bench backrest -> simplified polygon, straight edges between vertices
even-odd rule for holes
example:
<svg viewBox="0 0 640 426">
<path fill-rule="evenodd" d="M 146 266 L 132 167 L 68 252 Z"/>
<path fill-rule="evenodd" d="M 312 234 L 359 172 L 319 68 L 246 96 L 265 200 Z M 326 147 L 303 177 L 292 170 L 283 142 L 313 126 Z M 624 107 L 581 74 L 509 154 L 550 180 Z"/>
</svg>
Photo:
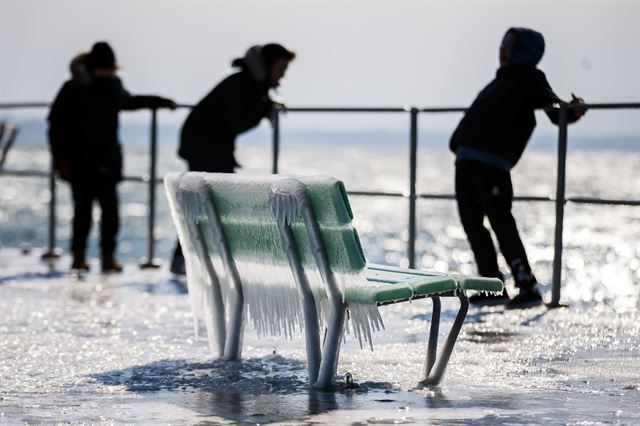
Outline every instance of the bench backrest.
<svg viewBox="0 0 640 426">
<path fill-rule="evenodd" d="M 213 198 L 234 260 L 256 263 L 289 265 L 283 248 L 276 220 L 269 203 L 270 188 L 273 182 L 287 177 L 278 175 L 257 177 L 244 175 L 203 173 L 190 173 L 182 175 L 172 172 L 165 179 L 169 193 L 174 195 L 174 203 L 181 206 L 174 212 L 182 222 L 186 220 L 185 213 L 195 215 L 189 219 L 198 221 L 201 227 L 208 229 L 210 225 L 201 205 L 204 201 L 199 196 L 195 186 L 197 180 L 204 181 Z M 357 233 L 351 222 L 353 217 L 347 195 L 342 182 L 330 177 L 292 177 L 304 184 L 319 225 L 332 269 L 337 272 L 357 273 L 365 269 L 366 263 Z M 297 218 L 292 225 L 302 263 L 306 267 L 316 267 L 302 219 Z M 217 253 L 216 244 L 207 244 L 211 253 Z"/>
<path fill-rule="evenodd" d="M 170 173 L 164 179 L 172 210 L 186 257 L 194 257 L 196 251 L 193 245 L 194 234 L 198 232 L 204 237 L 207 249 L 223 286 L 229 286 L 225 276 L 225 269 L 204 206 L 207 197 L 203 197 L 202 189 L 206 190 L 215 205 L 231 255 L 237 267 L 250 314 L 259 332 L 267 330 L 277 335 L 290 322 L 300 324 L 299 295 L 293 277 L 276 218 L 269 200 L 272 184 L 283 179 L 295 179 L 303 184 L 319 227 L 331 268 L 340 283 L 362 274 L 367 265 L 356 230 L 352 225 L 352 212 L 343 183 L 331 177 L 259 176 L 189 172 L 182 174 Z M 296 218 L 291 225 L 301 262 L 307 273 L 310 284 L 321 298 L 326 297 L 324 285 L 319 273 L 302 218 Z M 202 272 L 202 265 L 191 265 L 186 272 L 201 283 L 193 287 L 189 276 L 189 290 L 197 300 L 201 298 L 207 275 Z M 271 330 L 274 322 L 281 324 Z"/>
</svg>

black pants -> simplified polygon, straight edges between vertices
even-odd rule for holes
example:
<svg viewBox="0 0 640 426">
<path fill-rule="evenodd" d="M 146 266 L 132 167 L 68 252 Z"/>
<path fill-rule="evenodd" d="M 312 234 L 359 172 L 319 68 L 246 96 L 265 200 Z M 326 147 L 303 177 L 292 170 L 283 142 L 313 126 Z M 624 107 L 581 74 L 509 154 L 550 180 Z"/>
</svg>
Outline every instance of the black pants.
<svg viewBox="0 0 640 426">
<path fill-rule="evenodd" d="M 511 212 L 513 193 L 511 178 L 509 173 L 487 165 L 472 161 L 461 161 L 456 164 L 456 175 L 455 182 L 456 196 L 460 218 L 475 257 L 479 274 L 486 277 L 495 277 L 503 280 L 503 276 L 499 269 L 495 247 L 489 231 L 483 223 L 486 216 L 497 238 L 501 251 L 511 268 L 517 287 L 530 287 L 536 283 L 532 275 L 524 247 L 519 235 L 515 220 Z M 524 276 L 529 278 L 522 280 L 518 276 Z"/>
<path fill-rule="evenodd" d="M 215 173 L 233 173 L 235 168 L 235 164 L 229 164 L 225 166 L 217 166 L 219 165 L 212 166 L 211 162 L 205 159 L 203 160 L 192 160 L 188 162 L 189 171 L 193 171 Z M 174 250 L 173 257 L 174 261 L 178 257 L 184 257 L 183 252 L 179 241 L 177 241 L 176 246 Z"/>
<path fill-rule="evenodd" d="M 116 244 L 116 237 L 119 229 L 118 196 L 116 188 L 117 183 L 112 179 L 87 177 L 84 179 L 78 178 L 71 180 L 71 185 L 74 207 L 72 246 L 72 250 L 85 251 L 87 239 L 92 223 L 92 209 L 94 200 L 98 200 L 101 210 L 101 251 L 115 250 Z"/>
</svg>

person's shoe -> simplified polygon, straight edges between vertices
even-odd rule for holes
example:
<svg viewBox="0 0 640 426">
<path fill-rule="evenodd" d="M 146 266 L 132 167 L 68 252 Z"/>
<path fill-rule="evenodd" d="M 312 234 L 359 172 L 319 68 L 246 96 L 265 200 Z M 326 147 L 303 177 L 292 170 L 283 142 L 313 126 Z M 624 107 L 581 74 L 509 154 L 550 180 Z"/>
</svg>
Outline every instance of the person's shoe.
<svg viewBox="0 0 640 426">
<path fill-rule="evenodd" d="M 114 256 L 114 250 L 108 250 L 103 252 L 102 259 L 102 273 L 118 272 L 122 272 L 123 268 L 116 260 Z"/>
<path fill-rule="evenodd" d="M 488 306 L 503 305 L 509 302 L 510 300 L 509 296 L 505 288 L 501 294 L 488 293 L 478 293 L 470 297 L 469 298 L 469 303 L 478 306 Z"/>
<path fill-rule="evenodd" d="M 70 270 L 76 270 L 82 272 L 87 272 L 91 269 L 85 260 L 85 250 L 73 250 L 73 259 Z"/>
<path fill-rule="evenodd" d="M 542 304 L 543 302 L 542 296 L 536 286 L 530 288 L 521 288 L 519 294 L 512 299 L 506 306 L 507 309 L 520 309 L 531 308 Z"/>
<path fill-rule="evenodd" d="M 186 275 L 186 269 L 185 260 L 183 256 L 175 256 L 172 260 L 170 268 L 170 272 L 176 275 Z"/>
<path fill-rule="evenodd" d="M 88 265 L 84 259 L 75 259 L 75 257 L 73 261 L 70 269 L 84 272 L 88 272 L 90 269 L 89 265 Z"/>
</svg>

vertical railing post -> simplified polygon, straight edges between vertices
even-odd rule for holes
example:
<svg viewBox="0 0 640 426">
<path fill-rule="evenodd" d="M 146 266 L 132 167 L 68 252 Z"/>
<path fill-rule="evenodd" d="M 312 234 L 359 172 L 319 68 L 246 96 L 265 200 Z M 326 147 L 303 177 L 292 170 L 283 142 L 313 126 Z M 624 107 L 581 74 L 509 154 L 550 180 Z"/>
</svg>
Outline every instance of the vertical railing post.
<svg viewBox="0 0 640 426">
<path fill-rule="evenodd" d="M 280 138 L 280 134 L 279 121 L 280 111 L 278 107 L 274 107 L 272 111 L 272 115 L 271 120 L 273 129 L 272 130 L 272 173 L 277 175 L 278 171 L 279 149 Z"/>
<path fill-rule="evenodd" d="M 549 307 L 560 307 L 562 264 L 563 236 L 563 224 L 565 197 L 565 186 L 567 143 L 567 109 L 561 105 L 558 112 L 559 113 L 558 122 L 558 148 L 557 179 L 555 209 L 555 233 L 554 254 L 552 288 L 552 298 Z"/>
<path fill-rule="evenodd" d="M 48 233 L 48 250 L 42 256 L 42 260 L 53 260 L 61 256 L 61 250 L 55 247 L 56 235 L 56 183 L 54 161 L 52 155 L 49 177 L 49 187 L 50 193 L 49 210 Z"/>
<path fill-rule="evenodd" d="M 413 106 L 410 110 L 410 176 L 409 199 L 408 247 L 408 252 L 409 268 L 415 268 L 415 250 L 416 228 L 416 180 L 417 158 L 417 123 L 419 110 Z"/>
<path fill-rule="evenodd" d="M 148 225 L 147 256 L 146 261 L 139 266 L 144 269 L 153 268 L 157 268 L 161 265 L 154 259 L 155 239 L 154 230 L 155 226 L 156 202 L 156 176 L 157 154 L 157 109 L 152 107 L 151 112 L 150 145 L 150 167 L 148 181 L 149 207 L 148 212 Z"/>
</svg>

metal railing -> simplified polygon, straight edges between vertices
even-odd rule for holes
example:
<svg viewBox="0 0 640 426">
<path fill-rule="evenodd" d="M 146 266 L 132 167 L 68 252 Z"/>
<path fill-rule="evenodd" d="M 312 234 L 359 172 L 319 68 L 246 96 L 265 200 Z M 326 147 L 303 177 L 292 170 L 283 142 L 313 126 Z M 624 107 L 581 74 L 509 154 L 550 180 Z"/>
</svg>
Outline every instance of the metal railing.
<svg viewBox="0 0 640 426">
<path fill-rule="evenodd" d="M 567 109 L 574 108 L 603 109 L 640 109 L 640 103 L 599 103 L 580 105 L 553 105 L 559 112 L 558 133 L 557 170 L 556 197 L 533 196 L 516 196 L 513 200 L 532 202 L 555 202 L 554 260 L 553 264 L 552 297 L 548 307 L 559 307 L 561 284 L 563 237 L 564 205 L 568 202 L 586 204 L 640 206 L 640 200 L 626 200 L 585 197 L 565 197 L 565 188 L 567 144 Z M 409 187 L 407 192 L 350 191 L 349 194 L 357 196 L 376 196 L 405 198 L 409 202 L 407 255 L 410 268 L 415 267 L 416 219 L 416 203 L 418 199 L 454 200 L 455 194 L 439 194 L 417 193 L 416 186 L 418 135 L 418 116 L 422 113 L 432 114 L 465 112 L 466 108 L 459 107 L 443 108 L 422 108 L 410 107 L 372 108 L 362 107 L 336 108 L 298 107 L 285 109 L 287 112 L 298 113 L 401 113 L 409 115 Z M 147 183 L 148 187 L 148 217 L 147 260 L 140 265 L 144 268 L 154 268 L 160 266 L 154 260 L 155 248 L 156 186 L 163 181 L 157 177 L 157 109 L 151 109 L 150 130 L 150 159 L 148 176 L 125 176 L 124 180 Z M 34 170 L 18 171 L 0 170 L 0 174 L 28 177 L 48 177 L 51 195 L 49 206 L 48 249 L 43 257 L 59 257 L 60 250 L 55 247 L 56 199 L 56 180 L 52 165 L 49 172 Z M 280 110 L 275 110 L 272 119 L 272 172 L 278 174 L 281 130 L 280 121 Z M 50 106 L 46 103 L 8 103 L 0 104 L 0 110 L 7 109 L 44 108 Z M 190 105 L 179 105 L 180 108 L 190 108 Z"/>
</svg>

